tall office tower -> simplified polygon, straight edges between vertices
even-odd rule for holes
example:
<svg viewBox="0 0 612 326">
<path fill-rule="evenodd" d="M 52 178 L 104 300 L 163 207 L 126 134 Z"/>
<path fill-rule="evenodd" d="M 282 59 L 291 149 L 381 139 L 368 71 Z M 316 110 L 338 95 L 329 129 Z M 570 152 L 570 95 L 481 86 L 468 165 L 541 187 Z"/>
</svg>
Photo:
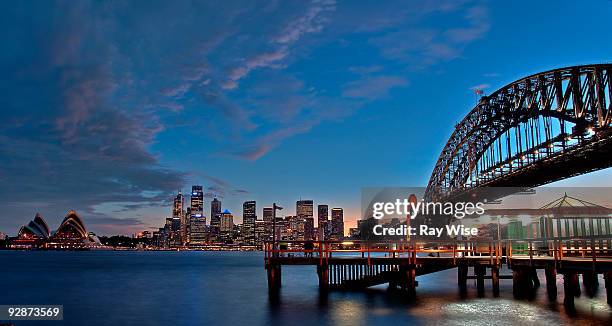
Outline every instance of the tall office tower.
<svg viewBox="0 0 612 326">
<path fill-rule="evenodd" d="M 192 188 L 190 204 L 192 214 L 196 214 L 198 213 L 202 214 L 203 217 L 204 213 L 204 198 L 203 187 L 200 185 L 193 185 Z"/>
<path fill-rule="evenodd" d="M 189 220 L 189 247 L 194 248 L 200 248 L 205 245 L 208 241 L 208 235 L 206 223 L 206 218 L 202 213 L 192 214 L 189 212 L 190 219 Z"/>
<path fill-rule="evenodd" d="M 216 238 L 218 237 L 220 231 L 221 215 L 221 204 L 223 203 L 216 198 L 215 197 L 211 203 L 211 232 L 213 237 Z"/>
<path fill-rule="evenodd" d="M 304 224 L 303 220 L 301 220 L 296 216 L 286 216 L 288 232 L 290 235 L 290 240 L 302 240 L 304 239 L 303 234 L 304 236 L 303 230 L 304 232 Z"/>
<path fill-rule="evenodd" d="M 191 208 L 187 207 L 183 217 L 184 225 L 182 222 L 181 227 L 182 227 L 181 231 L 185 233 L 185 237 L 182 238 L 184 244 L 186 245 L 189 243 L 191 234 Z"/>
<path fill-rule="evenodd" d="M 234 227 L 233 216 L 230 211 L 226 209 L 223 213 L 220 214 L 220 236 L 223 241 L 227 243 L 227 242 L 231 242 L 233 229 Z"/>
<path fill-rule="evenodd" d="M 186 216 L 184 227 L 182 230 L 189 238 L 190 234 L 189 230 L 191 226 L 191 219 L 198 218 L 197 225 L 206 224 L 206 220 L 204 214 L 204 198 L 203 187 L 200 185 L 193 185 L 191 190 L 190 207 L 190 214 Z"/>
<path fill-rule="evenodd" d="M 290 226 L 291 224 L 291 216 L 286 216 L 286 217 L 282 219 L 281 234 L 280 240 L 293 240 L 293 231 Z"/>
<path fill-rule="evenodd" d="M 314 240 L 315 237 L 314 232 L 313 204 L 313 200 L 301 200 L 296 202 L 296 214 L 300 219 L 304 221 L 304 240 Z"/>
<path fill-rule="evenodd" d="M 343 208 L 332 208 L 331 213 L 331 223 L 332 227 L 331 234 L 331 238 L 334 240 L 342 240 L 344 236 Z"/>
<path fill-rule="evenodd" d="M 247 201 L 243 203 L 243 236 L 245 243 L 250 244 L 255 244 L 255 232 L 256 210 L 256 201 Z"/>
<path fill-rule="evenodd" d="M 180 218 L 184 213 L 184 197 L 179 189 L 178 193 L 174 199 L 172 215 L 173 218 Z"/>
<path fill-rule="evenodd" d="M 262 220 L 256 220 L 255 223 L 255 241 L 257 246 L 261 246 L 264 240 L 265 241 L 266 239 L 266 229 L 265 222 Z"/>
<path fill-rule="evenodd" d="M 164 228 L 165 236 L 166 236 L 164 245 L 165 247 L 169 247 L 174 241 L 173 239 L 175 238 L 174 233 L 172 230 L 173 228 L 173 218 L 169 217 L 170 218 L 166 218 Z"/>
<path fill-rule="evenodd" d="M 273 230 L 273 208 L 271 207 L 264 207 L 263 210 L 263 218 L 265 230 L 264 233 L 264 241 L 268 241 L 272 240 Z"/>
<path fill-rule="evenodd" d="M 184 232 L 185 223 L 184 208 L 184 197 L 179 189 L 177 196 L 174 199 L 173 206 L 172 215 L 174 227 L 178 229 L 173 232 L 177 232 L 180 237 L 180 242 L 185 244 L 186 240 L 186 232 Z"/>
<path fill-rule="evenodd" d="M 326 231 L 328 222 L 329 212 L 328 205 L 318 205 L 318 220 L 317 218 L 318 226 L 318 240 L 322 241 L 324 240 L 328 240 L 329 236 L 330 235 L 325 232 Z"/>
</svg>

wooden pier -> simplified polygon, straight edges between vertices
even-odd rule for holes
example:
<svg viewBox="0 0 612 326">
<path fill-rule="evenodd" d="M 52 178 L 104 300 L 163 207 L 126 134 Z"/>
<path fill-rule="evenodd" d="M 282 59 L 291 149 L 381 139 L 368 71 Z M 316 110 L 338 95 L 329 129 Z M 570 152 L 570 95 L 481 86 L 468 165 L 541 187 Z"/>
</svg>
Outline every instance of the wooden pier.
<svg viewBox="0 0 612 326">
<path fill-rule="evenodd" d="M 529 297 L 540 284 L 537 269 L 544 269 L 547 293 L 551 300 L 557 300 L 556 274 L 563 274 L 564 294 L 564 303 L 571 307 L 574 303 L 574 297 L 582 294 L 579 283 L 580 275 L 587 295 L 593 296 L 598 288 L 598 274 L 603 274 L 608 304 L 612 304 L 612 237 L 597 237 L 593 238 L 564 238 L 553 240 L 506 240 L 485 242 L 481 241 L 388 241 L 384 242 L 364 241 L 278 241 L 265 243 L 265 267 L 267 271 L 269 294 L 274 297 L 279 293 L 282 283 L 282 265 L 315 265 L 317 271 L 320 291 L 324 293 L 331 290 L 362 290 L 375 285 L 388 284 L 390 290 L 402 291 L 409 298 L 416 297 L 417 277 L 423 275 L 456 268 L 459 291 L 466 292 L 468 279 L 475 279 L 478 295 L 484 295 L 485 281 L 491 281 L 493 294 L 498 296 L 500 279 L 513 279 L 513 295 L 518 298 Z M 504 264 L 512 271 L 512 275 L 499 275 Z"/>
</svg>

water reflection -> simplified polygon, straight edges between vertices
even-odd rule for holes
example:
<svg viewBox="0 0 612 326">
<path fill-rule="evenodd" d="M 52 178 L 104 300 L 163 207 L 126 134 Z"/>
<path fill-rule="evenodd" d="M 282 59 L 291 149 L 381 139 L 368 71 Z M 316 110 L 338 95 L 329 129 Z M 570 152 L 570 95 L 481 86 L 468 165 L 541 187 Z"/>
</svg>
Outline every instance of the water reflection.
<svg viewBox="0 0 612 326">
<path fill-rule="evenodd" d="M 486 282 L 484 297 L 478 298 L 475 283 L 470 281 L 463 299 L 458 289 L 455 269 L 418 278 L 417 299 L 411 302 L 399 293 L 388 292 L 385 286 L 376 287 L 364 292 L 340 292 L 320 293 L 315 269 L 310 267 L 283 267 L 283 285 L 277 300 L 270 300 L 267 290 L 266 274 L 260 253 L 212 253 L 198 252 L 146 253 L 96 252 L 36 252 L 20 253 L 0 251 L 0 304 L 64 304 L 65 325 L 204 325 L 379 325 L 420 324 L 426 325 L 535 324 L 541 325 L 586 324 L 611 325 L 612 312 L 605 299 L 605 291 L 600 291 L 592 298 L 583 295 L 575 300 L 576 312 L 572 314 L 563 307 L 563 279 L 557 276 L 558 300 L 549 302 L 544 282 L 529 300 L 513 300 L 511 280 L 501 280 L 500 285 L 500 298 L 493 298 L 490 282 Z M 19 325 L 46 325 L 40 322 L 19 323 Z M 506 269 L 501 274 L 510 274 Z"/>
</svg>

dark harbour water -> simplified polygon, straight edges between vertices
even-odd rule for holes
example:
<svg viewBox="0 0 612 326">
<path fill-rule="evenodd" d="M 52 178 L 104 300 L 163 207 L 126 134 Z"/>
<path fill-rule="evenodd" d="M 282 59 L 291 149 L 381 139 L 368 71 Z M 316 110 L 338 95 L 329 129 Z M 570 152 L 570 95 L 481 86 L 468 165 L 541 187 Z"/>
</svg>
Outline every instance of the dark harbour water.
<svg viewBox="0 0 612 326">
<path fill-rule="evenodd" d="M 0 304 L 59 304 L 64 306 L 64 322 L 50 321 L 12 322 L 16 325 L 297 325 L 398 325 L 402 324 L 431 325 L 541 325 L 612 324 L 612 311 L 606 303 L 603 282 L 600 278 L 600 292 L 593 300 L 584 295 L 576 300 L 576 314 L 568 314 L 562 304 L 562 278 L 558 279 L 559 298 L 557 303 L 549 303 L 546 294 L 544 278 L 541 274 L 542 284 L 534 300 L 512 300 L 512 284 L 510 280 L 501 280 L 501 297 L 493 299 L 488 281 L 485 298 L 477 298 L 474 284 L 470 281 L 467 298 L 460 298 L 456 284 L 456 271 L 452 270 L 420 277 L 416 302 L 406 302 L 402 298 L 389 295 L 383 287 L 366 292 L 331 292 L 326 302 L 319 297 L 314 267 L 283 267 L 283 285 L 280 303 L 272 305 L 268 300 L 265 269 L 261 252 L 23 252 L 0 251 Z"/>
</svg>

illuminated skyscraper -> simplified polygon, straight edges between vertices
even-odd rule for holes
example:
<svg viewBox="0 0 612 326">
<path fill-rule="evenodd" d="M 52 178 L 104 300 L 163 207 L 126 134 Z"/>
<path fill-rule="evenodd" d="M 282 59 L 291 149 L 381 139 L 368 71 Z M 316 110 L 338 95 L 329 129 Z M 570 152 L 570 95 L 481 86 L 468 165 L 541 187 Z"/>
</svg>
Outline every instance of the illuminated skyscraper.
<svg viewBox="0 0 612 326">
<path fill-rule="evenodd" d="M 193 248 L 200 248 L 206 244 L 208 240 L 208 235 L 206 223 L 206 217 L 199 213 L 196 214 L 190 214 L 189 239 L 189 246 Z"/>
<path fill-rule="evenodd" d="M 304 221 L 304 240 L 314 240 L 315 237 L 314 232 L 313 204 L 313 200 L 301 200 L 296 202 L 296 214 L 300 219 Z"/>
<path fill-rule="evenodd" d="M 179 218 L 183 215 L 184 211 L 184 197 L 179 189 L 177 196 L 174 199 L 173 210 L 172 217 L 175 218 Z"/>
<path fill-rule="evenodd" d="M 343 208 L 332 208 L 331 213 L 331 223 L 332 227 L 331 234 L 331 239 L 336 240 L 342 240 L 344 236 Z"/>
<path fill-rule="evenodd" d="M 328 224 L 329 212 L 328 205 L 318 205 L 318 240 L 327 240 L 329 237 L 329 232 L 326 232 L 328 228 L 327 226 Z"/>
<path fill-rule="evenodd" d="M 273 228 L 273 208 L 271 207 L 264 207 L 263 210 L 263 215 L 264 229 L 265 227 L 264 234 L 264 238 L 263 240 L 267 241 L 272 240 Z"/>
<path fill-rule="evenodd" d="M 255 223 L 255 237 L 256 245 L 260 246 L 261 245 L 263 241 L 267 240 L 266 237 L 266 226 L 264 221 L 262 220 L 256 220 Z"/>
<path fill-rule="evenodd" d="M 288 227 L 287 233 L 290 234 L 290 239 L 293 240 L 303 240 L 304 238 L 304 221 L 300 219 L 296 216 L 286 216 L 287 224 L 287 229 Z"/>
<path fill-rule="evenodd" d="M 243 203 L 243 236 L 246 244 L 255 244 L 255 232 L 256 210 L 256 201 L 248 201 Z"/>
<path fill-rule="evenodd" d="M 192 235 L 196 236 L 195 237 L 195 241 L 200 243 L 204 237 L 205 239 L 205 231 L 206 219 L 204 215 L 204 200 L 203 187 L 200 185 L 193 185 L 192 188 L 190 202 L 190 215 L 185 215 L 189 220 L 185 220 L 185 228 L 184 232 L 189 235 L 188 237 L 191 242 Z M 191 227 L 196 226 L 196 230 L 192 232 Z"/>
<path fill-rule="evenodd" d="M 190 204 L 192 214 L 197 214 L 199 213 L 203 215 L 204 211 L 203 202 L 204 198 L 203 191 L 203 187 L 199 185 L 193 185 L 192 188 Z"/>
<path fill-rule="evenodd" d="M 230 242 L 232 239 L 232 234 L 234 226 L 233 217 L 233 216 L 230 211 L 226 209 L 223 213 L 220 214 L 220 237 L 222 241 L 226 242 Z"/>
<path fill-rule="evenodd" d="M 211 232 L 213 237 L 217 238 L 220 232 L 221 214 L 222 203 L 216 198 L 215 197 L 211 203 Z"/>
<path fill-rule="evenodd" d="M 180 238 L 180 242 L 185 243 L 187 238 L 186 231 L 186 225 L 187 223 L 185 218 L 184 205 L 184 197 L 179 189 L 178 193 L 174 199 L 173 203 L 173 207 L 172 214 L 173 223 L 172 232 L 178 232 Z"/>
</svg>

